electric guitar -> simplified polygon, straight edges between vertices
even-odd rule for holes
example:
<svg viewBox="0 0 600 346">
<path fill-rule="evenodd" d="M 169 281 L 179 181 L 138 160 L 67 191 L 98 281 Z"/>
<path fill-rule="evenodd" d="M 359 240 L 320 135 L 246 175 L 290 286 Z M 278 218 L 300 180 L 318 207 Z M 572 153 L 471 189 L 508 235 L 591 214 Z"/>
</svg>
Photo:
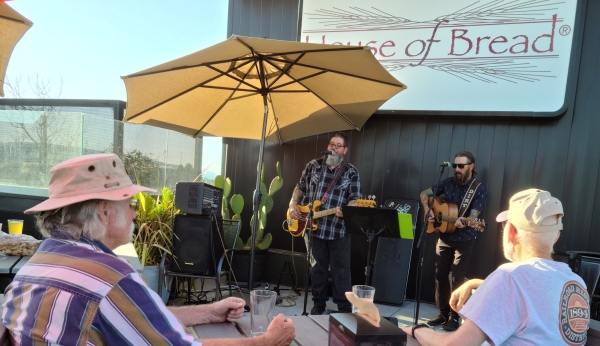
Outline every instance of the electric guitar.
<svg viewBox="0 0 600 346">
<path fill-rule="evenodd" d="M 318 209 L 322 204 L 321 200 L 316 200 L 312 203 L 313 217 L 312 226 L 307 228 L 308 214 L 310 210 L 309 206 L 298 206 L 300 214 L 299 219 L 293 219 L 290 217 L 289 208 L 287 212 L 287 228 L 289 233 L 294 237 L 298 237 L 304 234 L 305 229 L 314 231 L 318 229 L 316 219 L 337 213 L 337 208 L 334 208 L 318 211 Z M 375 196 L 368 196 L 373 199 L 358 199 L 355 206 L 372 208 L 376 207 Z"/>
<path fill-rule="evenodd" d="M 458 206 L 453 203 L 448 203 L 444 197 L 429 197 L 429 203 L 431 204 L 431 199 L 433 198 L 433 203 L 432 208 L 435 220 L 436 221 L 428 223 L 427 233 L 432 233 L 436 231 L 443 233 L 453 233 L 456 229 L 455 223 L 458 218 Z M 467 217 L 466 225 L 482 232 L 485 228 L 485 221 L 471 217 Z"/>
</svg>

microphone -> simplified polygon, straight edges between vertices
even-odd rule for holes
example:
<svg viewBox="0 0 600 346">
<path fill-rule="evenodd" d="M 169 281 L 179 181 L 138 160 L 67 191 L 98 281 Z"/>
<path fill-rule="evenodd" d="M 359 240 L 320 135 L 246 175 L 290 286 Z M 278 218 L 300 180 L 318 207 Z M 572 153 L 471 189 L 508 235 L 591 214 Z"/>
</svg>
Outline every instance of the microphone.
<svg viewBox="0 0 600 346">
<path fill-rule="evenodd" d="M 333 150 L 326 150 L 328 151 L 323 151 L 322 154 L 327 155 L 333 155 L 335 154 Z"/>
<path fill-rule="evenodd" d="M 442 167 L 447 167 L 451 165 L 451 163 L 447 161 L 445 161 L 439 166 Z"/>
</svg>

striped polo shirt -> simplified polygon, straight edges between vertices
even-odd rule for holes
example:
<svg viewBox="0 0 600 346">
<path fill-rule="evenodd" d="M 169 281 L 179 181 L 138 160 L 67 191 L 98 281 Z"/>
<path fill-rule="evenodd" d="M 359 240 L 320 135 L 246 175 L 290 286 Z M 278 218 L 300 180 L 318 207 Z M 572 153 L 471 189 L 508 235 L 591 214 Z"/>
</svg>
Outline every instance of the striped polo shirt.
<svg viewBox="0 0 600 346">
<path fill-rule="evenodd" d="M 51 238 L 45 240 L 38 250 L 20 270 L 6 290 L 2 313 L 2 323 L 10 332 L 15 344 L 31 345 L 40 342 L 64 345 L 201 345 L 166 307 L 159 296 L 150 289 L 138 273 L 123 259 L 119 258 L 100 242 L 80 241 Z"/>
</svg>

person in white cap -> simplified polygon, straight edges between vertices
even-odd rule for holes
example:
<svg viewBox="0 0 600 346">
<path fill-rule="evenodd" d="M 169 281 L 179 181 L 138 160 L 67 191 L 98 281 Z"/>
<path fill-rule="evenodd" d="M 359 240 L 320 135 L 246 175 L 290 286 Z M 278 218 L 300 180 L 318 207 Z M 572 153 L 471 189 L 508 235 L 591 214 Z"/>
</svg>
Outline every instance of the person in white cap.
<svg viewBox="0 0 600 346">
<path fill-rule="evenodd" d="M 552 261 L 553 244 L 558 240 L 562 226 L 563 209 L 561 202 L 545 190 L 530 189 L 515 194 L 510 200 L 509 210 L 499 214 L 496 220 L 503 223 L 503 246 L 505 257 L 512 262 L 502 265 L 484 280 L 470 280 L 453 292 L 450 303 L 465 321 L 455 333 L 443 334 L 428 329 L 426 325 L 409 326 L 402 329 L 408 334 L 414 337 L 423 345 L 480 345 L 486 340 L 493 345 L 582 345 L 586 343 L 590 314 L 590 300 L 584 281 L 569 268 L 566 263 Z M 476 293 L 471 296 L 471 291 L 476 288 Z"/>
<path fill-rule="evenodd" d="M 24 212 L 37 214 L 37 227 L 45 238 L 37 251 L 18 273 L 6 290 L 2 310 L 2 322 L 9 331 L 14 345 L 41 343 L 61 345 L 214 345 L 289 345 L 295 336 L 295 329 L 292 321 L 280 315 L 275 318 L 264 335 L 258 338 L 229 340 L 223 339 L 195 340 L 186 327 L 204 323 L 234 321 L 243 315 L 244 300 L 232 297 L 209 305 L 177 307 L 166 307 L 159 296 L 149 288 L 140 275 L 124 260 L 117 257 L 111 250 L 130 241 L 133 233 L 137 204 L 132 198 L 138 192 L 155 190 L 133 184 L 118 156 L 114 154 L 95 154 L 74 158 L 52 167 L 49 188 L 49 199 Z"/>
</svg>

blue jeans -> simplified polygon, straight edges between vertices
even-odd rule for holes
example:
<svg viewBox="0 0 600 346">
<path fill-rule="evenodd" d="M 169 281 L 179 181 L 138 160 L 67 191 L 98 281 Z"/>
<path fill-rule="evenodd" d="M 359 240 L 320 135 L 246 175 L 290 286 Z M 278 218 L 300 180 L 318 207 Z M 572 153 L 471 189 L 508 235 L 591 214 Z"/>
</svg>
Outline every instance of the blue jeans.
<svg viewBox="0 0 600 346">
<path fill-rule="evenodd" d="M 312 243 L 311 254 L 311 269 L 313 301 L 315 306 L 319 305 L 324 307 L 329 298 L 327 294 L 328 274 L 329 267 L 331 270 L 333 285 L 333 302 L 338 305 L 338 310 L 342 311 L 351 309 L 351 305 L 345 296 L 345 292 L 351 291 L 350 260 L 351 241 L 350 234 L 346 234 L 343 238 L 332 240 L 325 240 L 311 236 Z M 305 236 L 305 242 L 308 250 L 309 237 Z"/>
</svg>

